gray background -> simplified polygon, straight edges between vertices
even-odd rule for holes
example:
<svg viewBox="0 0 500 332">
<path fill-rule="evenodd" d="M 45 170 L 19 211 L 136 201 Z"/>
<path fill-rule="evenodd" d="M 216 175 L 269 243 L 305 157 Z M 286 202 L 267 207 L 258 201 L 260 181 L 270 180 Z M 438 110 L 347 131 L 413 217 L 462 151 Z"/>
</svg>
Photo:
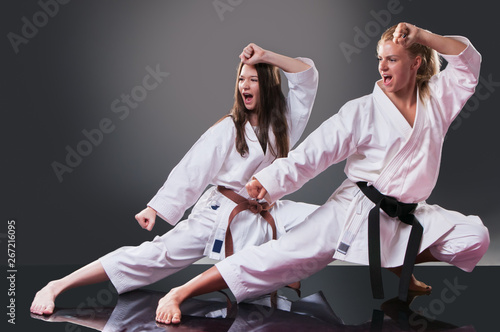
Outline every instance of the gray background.
<svg viewBox="0 0 500 332">
<path fill-rule="evenodd" d="M 320 73 L 320 83 L 314 110 L 304 136 L 337 111 L 348 100 L 370 93 L 378 77 L 375 45 L 382 30 L 401 21 L 407 21 L 440 34 L 456 34 L 468 36 L 483 56 L 481 75 L 487 81 L 500 82 L 497 39 L 499 22 L 495 3 L 490 1 L 347 1 L 222 0 L 229 8 L 219 16 L 212 1 L 74 1 L 59 5 L 58 11 L 45 21 L 38 1 L 3 1 L 0 24 L 3 37 L 1 45 L 2 173 L 0 242 L 6 249 L 7 220 L 16 219 L 16 256 L 18 265 L 84 264 L 122 245 L 136 245 L 170 229 L 160 218 L 151 233 L 141 229 L 134 218 L 161 186 L 171 170 L 200 135 L 231 108 L 238 54 L 246 44 L 253 41 L 264 48 L 291 56 L 305 56 L 313 59 Z M 499 264 L 499 210 L 494 187 L 499 185 L 497 135 L 499 86 L 485 85 L 477 104 L 470 103 L 449 132 L 445 144 L 439 181 L 428 202 L 465 213 L 480 215 L 491 233 L 491 246 L 481 264 Z M 65 163 L 67 145 L 74 149 L 85 137 L 81 131 L 95 129 L 105 117 L 113 124 L 114 131 L 104 135 L 102 140 L 60 183 L 52 168 L 52 162 Z M 322 204 L 345 177 L 342 164 L 330 168 L 288 198 L 318 204 Z M 111 110 L 113 101 L 140 88 L 149 66 L 170 74 L 123 118 Z M 8 38 L 9 33 L 22 34 L 23 24 L 38 19 L 38 32 L 15 50 Z M 348 60 L 341 50 L 341 43 L 355 45 L 357 28 L 364 30 L 368 27 L 373 34 Z M 399 12 L 391 14 L 390 22 L 377 21 L 373 14 L 384 11 L 394 3 Z"/>
</svg>

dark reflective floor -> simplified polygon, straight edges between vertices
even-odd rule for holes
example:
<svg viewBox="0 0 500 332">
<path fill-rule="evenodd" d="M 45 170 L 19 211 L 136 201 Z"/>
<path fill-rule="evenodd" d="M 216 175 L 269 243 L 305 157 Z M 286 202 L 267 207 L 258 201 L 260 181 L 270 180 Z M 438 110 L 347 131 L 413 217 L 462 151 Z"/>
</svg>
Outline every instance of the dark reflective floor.
<svg viewBox="0 0 500 332">
<path fill-rule="evenodd" d="M 496 300 L 500 297 L 498 284 L 500 277 L 500 267 L 478 267 L 471 273 L 465 273 L 453 267 L 435 266 L 417 267 L 415 273 L 418 278 L 433 286 L 432 294 L 415 297 L 409 305 L 396 299 L 397 278 L 384 270 L 385 300 L 372 300 L 369 285 L 368 268 L 359 266 L 330 266 L 302 282 L 302 298 L 289 289 L 281 289 L 275 305 L 271 305 L 270 297 L 264 297 L 249 303 L 236 304 L 229 293 L 229 301 L 222 293 L 214 293 L 186 301 L 183 305 L 183 323 L 177 326 L 166 326 L 155 323 L 154 318 L 157 302 L 170 288 L 178 285 L 206 269 L 205 265 L 195 265 L 145 289 L 118 296 L 109 282 L 69 291 L 61 295 L 56 304 L 58 308 L 54 315 L 48 317 L 30 316 L 29 306 L 35 292 L 48 281 L 72 271 L 76 267 L 27 267 L 18 269 L 16 301 L 16 325 L 7 324 L 9 331 L 166 331 L 174 330 L 183 331 L 499 331 L 500 307 Z"/>
</svg>

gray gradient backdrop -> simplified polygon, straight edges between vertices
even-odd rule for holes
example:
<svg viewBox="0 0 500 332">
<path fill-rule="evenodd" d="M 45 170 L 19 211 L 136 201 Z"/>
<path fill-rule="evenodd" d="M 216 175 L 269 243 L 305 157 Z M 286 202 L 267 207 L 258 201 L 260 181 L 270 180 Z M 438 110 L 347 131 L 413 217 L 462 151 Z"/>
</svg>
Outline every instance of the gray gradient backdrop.
<svg viewBox="0 0 500 332">
<path fill-rule="evenodd" d="M 382 30 L 401 21 L 407 21 L 441 34 L 458 34 L 468 36 L 483 56 L 481 94 L 471 101 L 450 130 L 445 144 L 439 181 L 429 201 L 463 213 L 480 215 L 491 232 L 491 246 L 482 264 L 499 264 L 499 210 L 495 190 L 499 186 L 498 109 L 500 98 L 500 69 L 498 58 L 497 34 L 500 28 L 496 6 L 492 1 L 438 1 L 396 0 L 373 1 L 223 0 L 225 12 L 218 13 L 212 1 L 74 1 L 49 7 L 47 15 L 37 1 L 3 1 L 0 23 L 3 40 L 1 44 L 2 178 L 0 238 L 3 258 L 6 251 L 7 220 L 16 219 L 17 265 L 84 264 L 122 245 L 136 245 L 172 228 L 160 219 L 151 233 L 141 229 L 134 218 L 161 186 L 170 171 L 202 133 L 231 109 L 238 54 L 247 43 L 254 42 L 265 48 L 291 56 L 306 56 L 314 60 L 320 73 L 319 89 L 313 112 L 304 137 L 337 111 L 346 101 L 369 93 L 378 77 L 375 45 Z M 318 204 L 322 204 L 345 177 L 342 164 L 330 168 L 288 198 Z M 66 164 L 67 146 L 73 149 L 80 147 L 87 155 L 59 181 L 51 165 L 55 162 Z M 106 134 L 90 150 L 80 141 L 87 140 L 83 132 L 97 129 L 103 120 L 114 130 Z M 147 67 L 166 73 L 159 81 L 149 80 L 148 91 L 143 88 L 143 79 L 148 73 Z M 357 51 L 348 58 L 342 53 L 340 45 L 357 45 Z M 127 107 L 121 96 L 133 93 L 136 102 Z M 8 37 L 28 35 L 18 40 L 17 51 Z M 360 30 L 375 36 L 359 37 Z"/>
</svg>

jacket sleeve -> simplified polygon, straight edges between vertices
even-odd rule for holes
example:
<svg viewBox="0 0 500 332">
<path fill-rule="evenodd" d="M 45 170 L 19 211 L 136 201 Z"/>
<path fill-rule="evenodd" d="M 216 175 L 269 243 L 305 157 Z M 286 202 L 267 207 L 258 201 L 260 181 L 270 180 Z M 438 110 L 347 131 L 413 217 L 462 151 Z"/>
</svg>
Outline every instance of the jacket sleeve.
<svg viewBox="0 0 500 332">
<path fill-rule="evenodd" d="M 358 138 L 353 130 L 357 112 L 348 103 L 336 114 L 324 122 L 314 131 L 295 149 L 290 152 L 288 157 L 278 159 L 272 164 L 256 174 L 255 177 L 263 186 L 267 191 L 269 195 L 269 200 L 273 202 L 288 194 L 297 190 L 310 180 L 325 170 L 331 165 L 339 162 L 356 152 Z"/>
<path fill-rule="evenodd" d="M 444 132 L 449 126 L 457 116 L 465 105 L 467 101 L 474 93 L 479 80 L 480 67 L 481 63 L 481 55 L 474 47 L 467 38 L 458 36 L 453 36 L 449 38 L 454 38 L 467 45 L 466 49 L 458 55 L 441 55 L 448 63 L 446 68 L 432 78 L 430 82 L 431 96 L 438 105 L 443 119 Z"/>
<path fill-rule="evenodd" d="M 233 130 L 232 120 L 228 117 L 210 128 L 202 135 L 170 173 L 164 184 L 147 205 L 156 210 L 158 215 L 170 224 L 175 225 L 182 217 L 186 209 L 193 205 L 199 198 L 208 185 L 212 183 L 212 179 L 217 175 L 225 160 L 230 147 L 227 137 L 233 137 L 233 135 L 228 134 L 228 130 Z"/>
<path fill-rule="evenodd" d="M 288 81 L 288 88 L 287 105 L 289 112 L 288 121 L 290 140 L 290 147 L 293 147 L 298 141 L 303 133 L 309 119 L 317 92 L 319 75 L 314 63 L 311 59 L 305 58 L 296 58 L 298 59 L 311 66 L 311 67 L 304 71 L 296 73 L 283 72 Z"/>
</svg>

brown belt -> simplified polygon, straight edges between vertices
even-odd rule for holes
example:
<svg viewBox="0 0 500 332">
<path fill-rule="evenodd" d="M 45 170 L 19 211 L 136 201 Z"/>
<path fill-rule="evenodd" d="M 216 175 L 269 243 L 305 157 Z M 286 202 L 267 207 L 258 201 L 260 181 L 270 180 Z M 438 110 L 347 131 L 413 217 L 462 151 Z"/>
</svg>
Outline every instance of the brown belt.
<svg viewBox="0 0 500 332">
<path fill-rule="evenodd" d="M 218 186 L 217 188 L 219 192 L 238 205 L 232 210 L 229 216 L 228 223 L 225 240 L 225 256 L 227 257 L 231 256 L 234 252 L 233 245 L 233 240 L 232 235 L 230 230 L 230 226 L 233 219 L 237 214 L 245 210 L 249 210 L 255 214 L 260 214 L 268 223 L 272 229 L 272 239 L 277 240 L 276 231 L 276 227 L 275 222 L 269 210 L 271 209 L 272 205 L 270 205 L 266 202 L 261 203 L 255 200 L 248 199 L 241 196 L 233 191 L 222 186 Z"/>
<path fill-rule="evenodd" d="M 222 186 L 217 186 L 218 191 L 232 201 L 237 204 L 230 214 L 228 219 L 228 223 L 225 240 L 225 256 L 228 257 L 234 253 L 232 235 L 230 229 L 230 225 L 234 217 L 239 213 L 245 210 L 249 210 L 255 214 L 259 213 L 268 223 L 272 229 L 272 239 L 275 240 L 277 239 L 275 222 L 270 212 L 269 211 L 274 204 L 270 205 L 266 202 L 261 203 L 255 200 L 248 199 L 241 196 L 233 191 Z M 300 288 L 301 286 L 300 280 L 286 286 L 296 291 L 300 298 L 301 294 Z M 271 301 L 275 306 L 277 293 L 276 291 L 271 294 Z"/>
</svg>

